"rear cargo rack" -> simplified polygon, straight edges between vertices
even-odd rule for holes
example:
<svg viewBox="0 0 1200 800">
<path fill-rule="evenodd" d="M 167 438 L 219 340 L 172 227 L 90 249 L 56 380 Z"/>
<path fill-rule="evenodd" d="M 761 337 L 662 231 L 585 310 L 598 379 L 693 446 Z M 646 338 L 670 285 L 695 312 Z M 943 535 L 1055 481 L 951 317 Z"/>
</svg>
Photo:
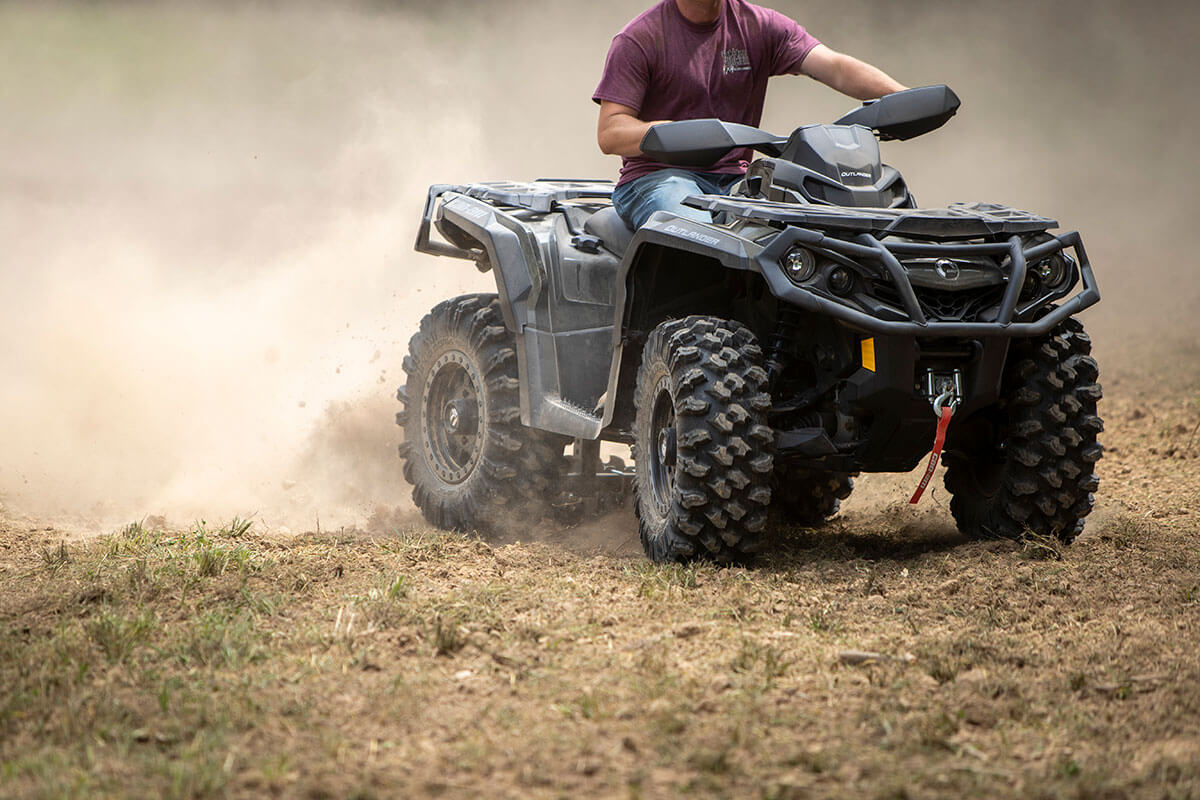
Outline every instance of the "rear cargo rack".
<svg viewBox="0 0 1200 800">
<path fill-rule="evenodd" d="M 440 184 L 430 186 L 415 246 L 416 251 L 435 255 L 470 259 L 474 257 L 469 251 L 444 242 L 430 241 L 430 231 L 440 196 L 450 192 L 460 194 L 500 207 L 523 209 L 537 213 L 549 213 L 562 204 L 577 200 L 610 201 L 615 184 L 608 180 L 562 179 L 540 179 L 530 182 L 493 182 L 456 185 Z"/>
</svg>

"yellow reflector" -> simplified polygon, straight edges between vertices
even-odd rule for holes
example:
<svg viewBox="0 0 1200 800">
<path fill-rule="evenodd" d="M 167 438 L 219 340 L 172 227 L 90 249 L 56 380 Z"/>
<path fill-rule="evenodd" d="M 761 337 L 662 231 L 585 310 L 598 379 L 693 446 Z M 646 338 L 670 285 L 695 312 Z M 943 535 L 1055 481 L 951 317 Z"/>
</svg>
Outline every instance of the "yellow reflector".
<svg viewBox="0 0 1200 800">
<path fill-rule="evenodd" d="M 873 338 L 866 338 L 861 341 L 862 359 L 862 364 L 865 369 L 874 372 L 876 371 L 875 349 Z"/>
</svg>

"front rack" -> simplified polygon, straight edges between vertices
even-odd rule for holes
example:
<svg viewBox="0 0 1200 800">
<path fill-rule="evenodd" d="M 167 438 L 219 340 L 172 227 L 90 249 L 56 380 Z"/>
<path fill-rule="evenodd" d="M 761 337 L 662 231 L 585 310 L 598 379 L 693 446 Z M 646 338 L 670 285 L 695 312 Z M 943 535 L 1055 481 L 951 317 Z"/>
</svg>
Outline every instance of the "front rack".
<svg viewBox="0 0 1200 800">
<path fill-rule="evenodd" d="M 685 199 L 687 205 L 732 217 L 788 226 L 757 256 L 762 271 L 778 297 L 805 309 L 829 315 L 866 331 L 883 334 L 959 337 L 1032 336 L 1046 333 L 1067 318 L 1097 303 L 1100 297 L 1093 271 L 1077 231 L 1057 236 L 1046 232 L 1059 225 L 1055 220 L 1018 209 L 989 203 L 955 204 L 939 209 L 899 209 L 855 208 L 785 203 L 754 198 L 699 194 Z M 1009 257 L 1010 271 L 995 322 L 930 321 L 922 309 L 908 275 L 898 256 L 946 258 L 989 255 Z M 886 319 L 794 285 L 781 273 L 778 259 L 798 243 L 878 266 L 891 280 L 908 320 Z M 1037 320 L 1024 319 L 1050 302 L 1069 294 L 1069 288 L 1059 297 L 1045 296 L 1023 308 L 1017 308 L 1029 265 L 1068 248 L 1074 251 L 1083 284 L 1082 290 Z M 1021 234 L 1046 233 L 1048 240 L 1025 248 Z"/>
<path fill-rule="evenodd" d="M 885 236 L 893 235 L 932 240 L 955 240 L 1038 232 L 1057 227 L 1058 221 L 1029 212 L 991 203 L 954 203 L 945 208 L 910 209 L 896 208 L 865 208 L 787 203 L 756 198 L 718 195 L 693 195 L 683 200 L 686 205 L 735 218 L 750 219 L 822 229 L 875 233 Z"/>
</svg>

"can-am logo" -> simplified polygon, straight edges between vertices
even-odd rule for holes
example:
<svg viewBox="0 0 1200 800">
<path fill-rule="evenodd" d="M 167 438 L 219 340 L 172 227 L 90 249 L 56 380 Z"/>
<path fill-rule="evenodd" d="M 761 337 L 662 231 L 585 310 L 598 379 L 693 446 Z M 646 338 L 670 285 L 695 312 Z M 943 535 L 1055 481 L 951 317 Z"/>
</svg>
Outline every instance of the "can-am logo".
<svg viewBox="0 0 1200 800">
<path fill-rule="evenodd" d="M 935 272 L 945 280 L 957 280 L 961 273 L 959 266 L 953 261 L 946 259 L 938 259 L 935 263 Z"/>
<path fill-rule="evenodd" d="M 712 246 L 719 245 L 721 240 L 715 237 L 706 235 L 694 230 L 682 228 L 673 224 L 668 224 L 663 230 L 668 233 L 676 234 L 695 241 Z"/>
</svg>

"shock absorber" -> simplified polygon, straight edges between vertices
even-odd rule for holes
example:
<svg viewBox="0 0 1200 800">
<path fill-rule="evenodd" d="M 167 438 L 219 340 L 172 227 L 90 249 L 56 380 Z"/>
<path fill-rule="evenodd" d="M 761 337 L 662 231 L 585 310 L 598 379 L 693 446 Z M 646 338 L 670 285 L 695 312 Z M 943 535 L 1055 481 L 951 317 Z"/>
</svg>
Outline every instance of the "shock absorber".
<svg viewBox="0 0 1200 800">
<path fill-rule="evenodd" d="M 775 329 L 768 343 L 765 365 L 768 378 L 767 383 L 768 388 L 773 388 L 786 363 L 786 348 L 797 336 L 802 324 L 802 315 L 797 309 L 791 306 L 780 306 L 779 313 Z"/>
</svg>

